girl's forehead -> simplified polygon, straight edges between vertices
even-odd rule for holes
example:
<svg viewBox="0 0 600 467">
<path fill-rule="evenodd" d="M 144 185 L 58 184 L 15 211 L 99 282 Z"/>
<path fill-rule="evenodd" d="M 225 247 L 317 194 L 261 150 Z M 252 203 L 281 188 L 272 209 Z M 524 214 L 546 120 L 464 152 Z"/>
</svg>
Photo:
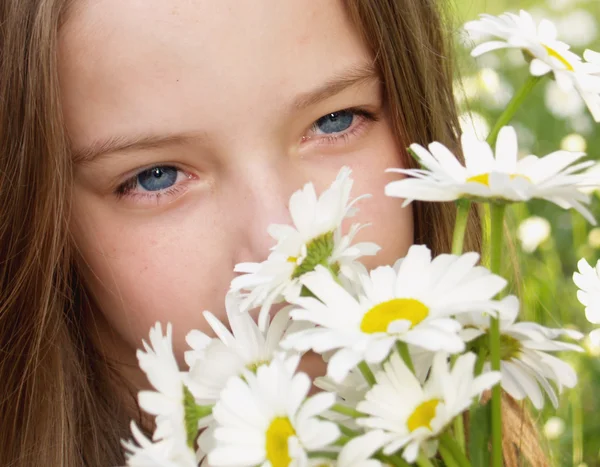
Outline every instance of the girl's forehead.
<svg viewBox="0 0 600 467">
<path fill-rule="evenodd" d="M 68 129 L 76 143 L 86 144 L 90 138 L 112 135 L 117 130 L 149 132 L 170 126 L 175 130 L 212 132 L 224 128 L 232 114 L 248 113 L 263 122 L 268 114 L 280 119 L 298 95 L 311 90 L 340 74 L 369 62 L 368 54 L 347 18 L 341 0 L 324 0 L 309 2 L 302 0 L 80 0 L 61 30 L 60 67 L 62 92 Z"/>
</svg>

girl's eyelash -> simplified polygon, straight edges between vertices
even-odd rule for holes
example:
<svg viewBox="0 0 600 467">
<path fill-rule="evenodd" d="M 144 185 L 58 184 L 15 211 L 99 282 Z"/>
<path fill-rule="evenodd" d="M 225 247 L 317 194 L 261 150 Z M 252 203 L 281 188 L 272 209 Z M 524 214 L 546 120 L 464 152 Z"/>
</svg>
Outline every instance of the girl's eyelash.
<svg viewBox="0 0 600 467">
<path fill-rule="evenodd" d="M 176 195 L 182 193 L 186 188 L 185 184 L 179 183 L 160 191 L 146 191 L 137 193 L 134 191 L 138 185 L 138 177 L 144 172 L 149 169 L 144 169 L 139 171 L 134 175 L 116 187 L 114 193 L 118 200 L 127 197 L 134 198 L 140 200 L 150 200 L 155 199 L 158 205 L 161 197 L 167 197 Z M 183 170 L 172 167 L 177 169 L 179 173 L 184 171 Z M 155 166 L 156 167 L 165 167 L 160 165 Z M 188 174 L 187 178 L 191 178 Z"/>
<path fill-rule="evenodd" d="M 119 186 L 115 192 L 117 199 L 121 199 L 125 197 L 129 197 L 141 200 L 156 199 L 157 204 L 159 202 L 161 197 L 168 197 L 177 195 L 183 192 L 185 188 L 180 184 L 173 186 L 162 191 L 150 192 L 144 192 L 138 193 L 134 192 L 135 186 L 129 187 L 124 187 L 125 184 L 131 183 L 131 179 Z M 137 180 L 137 176 L 134 179 L 135 182 Z"/>
<path fill-rule="evenodd" d="M 372 122 L 376 122 L 380 119 L 379 115 L 375 113 L 362 108 L 347 108 L 330 113 L 345 112 L 350 112 L 357 116 L 361 117 L 361 121 L 357 124 L 353 123 L 353 127 L 349 130 L 336 134 L 320 134 L 316 144 L 334 144 L 339 143 L 341 139 L 344 144 L 348 143 L 350 138 L 363 130 L 365 125 Z M 316 128 L 316 121 L 312 128 Z M 310 137 L 306 139 L 314 139 Z"/>
</svg>

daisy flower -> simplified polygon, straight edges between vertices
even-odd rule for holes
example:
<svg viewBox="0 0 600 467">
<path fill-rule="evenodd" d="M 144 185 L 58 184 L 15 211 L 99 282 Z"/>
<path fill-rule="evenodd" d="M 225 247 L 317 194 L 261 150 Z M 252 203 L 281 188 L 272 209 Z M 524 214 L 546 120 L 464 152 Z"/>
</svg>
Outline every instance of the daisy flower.
<svg viewBox="0 0 600 467">
<path fill-rule="evenodd" d="M 389 183 L 384 190 L 388 196 L 404 198 L 403 207 L 415 200 L 428 201 L 451 201 L 463 198 L 507 201 L 508 202 L 527 201 L 533 198 L 545 199 L 565 208 L 574 208 L 595 225 L 594 217 L 584 205 L 590 202 L 589 195 L 583 192 L 582 188 L 593 181 L 588 174 L 579 172 L 593 165 L 593 161 L 575 163 L 586 153 L 559 150 L 541 158 L 531 155 L 518 160 L 517 136 L 513 127 L 507 126 L 500 129 L 494 154 L 489 144 L 468 133 L 462 134 L 461 141 L 465 162 L 464 167 L 452 152 L 439 142 L 432 142 L 427 149 L 417 144 L 412 144 L 410 148 L 423 169 L 388 169 L 411 177 Z"/>
<path fill-rule="evenodd" d="M 502 388 L 516 400 L 522 400 L 527 397 L 538 410 L 544 406 L 544 391 L 555 408 L 558 406 L 558 397 L 552 383 L 556 386 L 560 394 L 563 387 L 573 388 L 577 382 L 577 375 L 572 366 L 547 352 L 570 351 L 582 351 L 580 346 L 555 340 L 564 336 L 574 339 L 579 339 L 583 336 L 576 331 L 563 329 L 551 329 L 532 322 L 516 322 L 519 309 L 519 300 L 514 296 L 507 296 L 499 303 L 498 308 L 500 331 L 500 350 L 502 381 Z M 485 313 L 468 313 L 457 317 L 465 327 L 461 334 L 466 342 L 471 342 L 470 346 L 478 351 L 488 348 L 488 331 L 491 318 Z M 484 364 L 484 369 L 490 368 L 489 361 Z"/>
<path fill-rule="evenodd" d="M 198 464 L 191 450 L 182 450 L 178 448 L 177 443 L 170 439 L 165 439 L 157 442 L 153 442 L 146 437 L 139 429 L 135 423 L 131 421 L 131 428 L 134 441 L 122 441 L 127 460 L 125 464 L 129 467 L 197 467 Z"/>
<path fill-rule="evenodd" d="M 600 261 L 596 263 L 596 267 L 592 268 L 586 260 L 582 258 L 578 263 L 578 272 L 573 273 L 573 280 L 578 288 L 577 297 L 581 304 L 585 306 L 585 312 L 587 320 L 594 324 L 600 324 Z M 600 345 L 600 329 L 596 329 L 589 334 L 591 342 L 595 345 Z"/>
<path fill-rule="evenodd" d="M 208 462 L 212 467 L 231 466 L 287 467 L 293 462 L 303 466 L 308 463 L 307 452 L 321 450 L 332 444 L 340 435 L 337 425 L 332 422 L 320 420 L 318 417 L 335 403 L 335 394 L 322 392 L 306 399 L 312 382 L 305 373 L 294 373 L 298 358 L 292 358 L 294 365 L 287 364 L 282 358 L 276 358 L 268 365 L 260 366 L 255 372 L 245 371 L 243 378 L 235 377 L 229 380 L 213 410 L 216 426 L 213 433 L 214 445 L 208 454 Z"/>
<path fill-rule="evenodd" d="M 598 80 L 600 80 L 600 53 L 589 49 L 584 51 L 584 58 L 587 62 L 586 65 L 594 67 L 593 76 Z M 586 103 L 596 122 L 600 120 L 600 97 L 596 97 L 595 99 L 586 100 Z"/>
<path fill-rule="evenodd" d="M 179 465 L 195 465 L 196 458 L 193 449 L 193 439 L 189 439 L 186 429 L 185 392 L 182 374 L 179 370 L 172 348 L 172 329 L 170 324 L 167 325 L 166 335 L 163 335 L 161 324 L 157 323 L 150 331 L 150 344 L 143 340 L 144 350 L 137 350 L 137 356 L 140 368 L 145 372 L 150 383 L 157 391 L 140 391 L 138 397 L 139 406 L 146 412 L 156 416 L 156 429 L 153 435 L 153 441 L 160 441 L 155 445 L 145 438 L 135 425 L 132 425 L 133 436 L 139 447 L 130 442 L 123 442 L 129 453 L 130 465 L 138 465 L 148 457 L 162 459 L 166 456 L 168 460 Z"/>
<path fill-rule="evenodd" d="M 240 298 L 232 293 L 226 295 L 225 304 L 227 317 L 231 331 L 209 311 L 202 313 L 217 337 L 212 338 L 198 330 L 193 330 L 185 337 L 192 350 L 185 353 L 185 358 L 190 368 L 185 380 L 197 403 L 202 405 L 213 404 L 218 400 L 221 391 L 231 377 L 242 375 L 245 370 L 255 371 L 260 365 L 267 364 L 280 352 L 279 343 L 290 322 L 288 309 L 283 309 L 276 314 L 264 331 L 260 330 L 248 311 L 240 312 Z"/>
<path fill-rule="evenodd" d="M 233 270 L 244 274 L 235 278 L 231 284 L 232 291 L 241 291 L 245 294 L 241 308 L 246 310 L 260 305 L 259 326 L 263 329 L 266 324 L 271 304 L 284 300 L 291 301 L 301 294 L 302 287 L 298 279 L 319 264 L 328 267 L 334 275 L 339 273 L 351 278 L 355 276 L 355 266 L 357 258 L 367 255 L 375 255 L 380 248 L 375 244 L 367 242 L 351 245 L 354 237 L 363 226 L 356 224 L 352 225 L 347 235 L 342 235 L 342 222 L 357 213 L 356 202 L 369 196 L 365 195 L 350 201 L 350 194 L 353 183 L 350 168 L 343 167 L 332 185 L 317 198 L 313 183 L 309 183 L 290 197 L 289 208 L 293 225 L 270 225 L 267 232 L 277 243 L 271 250 L 269 257 L 263 263 L 238 263 Z"/>
<path fill-rule="evenodd" d="M 461 256 L 441 255 L 432 260 L 430 251 L 425 245 L 413 245 L 403 260 L 397 264 L 397 270 L 389 266 L 378 267 L 361 277 L 362 293 L 357 299 L 336 282 L 324 268 L 317 267 L 314 272 L 304 275 L 300 280 L 316 297 L 299 297 L 294 304 L 298 306 L 289 313 L 293 319 L 311 322 L 318 326 L 291 334 L 282 341 L 282 347 L 303 351 L 310 349 L 322 353 L 337 349 L 328 362 L 327 376 L 338 382 L 342 381 L 351 369 L 363 360 L 370 364 L 381 363 L 389 354 L 397 340 L 432 351 L 461 352 L 465 347 L 457 333 L 462 327 L 451 315 L 482 308 L 493 310 L 495 301 L 490 300 L 507 284 L 504 279 L 475 264 L 480 256 L 475 253 L 468 253 Z"/>
<path fill-rule="evenodd" d="M 357 423 L 367 428 L 383 430 L 388 436 L 383 443 L 383 452 L 386 456 L 403 448 L 402 456 L 409 463 L 415 462 L 421 451 L 429 457 L 433 456 L 438 448 L 436 439 L 451 422 L 454 418 L 469 408 L 473 400 L 500 380 L 500 374 L 496 372 L 488 372 L 476 377 L 474 375 L 474 365 L 477 357 L 472 353 L 460 355 L 450 370 L 446 355 L 440 352 L 435 355 L 431 372 L 427 381 L 422 386 L 396 352 L 384 365 L 383 370 L 375 375 L 376 383 L 366 396 L 364 401 L 358 403 L 357 410 L 370 416 L 358 419 Z M 372 444 L 381 443 L 381 439 L 375 439 Z"/>
<path fill-rule="evenodd" d="M 505 13 L 499 16 L 484 14 L 480 15 L 480 19 L 466 23 L 465 27 L 466 31 L 481 33 L 494 36 L 499 40 L 488 41 L 479 45 L 472 51 L 471 55 L 476 57 L 490 51 L 505 48 L 513 48 L 520 49 L 531 58 L 530 65 L 530 73 L 534 76 L 542 76 L 552 72 L 559 87 L 565 91 L 576 89 L 586 103 L 596 121 L 600 121 L 600 75 L 600 66 L 582 61 L 581 57 L 569 50 L 569 45 L 557 39 L 557 29 L 553 23 L 543 18 L 538 25 L 528 12 L 521 10 L 519 14 Z"/>
</svg>

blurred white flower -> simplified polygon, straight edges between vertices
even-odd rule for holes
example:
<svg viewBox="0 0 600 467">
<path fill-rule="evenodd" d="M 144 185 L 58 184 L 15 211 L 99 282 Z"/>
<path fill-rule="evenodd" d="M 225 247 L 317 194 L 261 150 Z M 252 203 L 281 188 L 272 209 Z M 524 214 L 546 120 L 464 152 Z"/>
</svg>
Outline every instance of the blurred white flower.
<svg viewBox="0 0 600 467">
<path fill-rule="evenodd" d="M 586 260 L 582 258 L 578 263 L 578 272 L 573 273 L 573 280 L 578 288 L 577 297 L 581 304 L 585 306 L 585 314 L 588 321 L 593 324 L 600 324 L 600 261 L 596 263 L 596 267 L 592 268 Z M 600 329 L 596 329 L 589 334 L 590 341 L 596 346 L 600 345 Z"/>
<path fill-rule="evenodd" d="M 471 111 L 472 112 L 465 112 L 459 116 L 459 122 L 462 133 L 468 133 L 480 140 L 485 140 L 490 131 L 490 127 L 485 117 L 479 113 Z"/>
<path fill-rule="evenodd" d="M 573 208 L 582 214 L 588 221 L 595 224 L 595 220 L 585 205 L 590 203 L 589 195 L 581 190 L 581 185 L 589 179 L 582 171 L 592 165 L 592 161 L 575 163 L 586 154 L 557 151 L 540 158 L 530 155 L 519 160 L 516 131 L 511 127 L 503 127 L 499 133 L 496 145 L 495 155 L 488 143 L 477 139 L 472 134 L 464 133 L 461 140 L 465 163 L 464 167 L 449 149 L 437 142 L 431 143 L 427 149 L 417 144 L 413 144 L 409 147 L 423 168 L 419 169 L 388 169 L 411 177 L 389 183 L 385 188 L 386 195 L 404 199 L 403 207 L 409 204 L 414 200 L 429 201 L 452 201 L 460 198 L 489 199 L 517 202 L 538 198 L 552 202 L 563 208 Z"/>
<path fill-rule="evenodd" d="M 305 273 L 314 269 L 317 264 L 327 266 L 333 272 L 352 278 L 356 275 L 355 268 L 359 257 L 367 255 L 375 255 L 380 247 L 373 243 L 367 242 L 351 245 L 353 238 L 363 226 L 356 224 L 352 225 L 348 234 L 344 236 L 341 232 L 343 221 L 357 213 L 356 202 L 371 195 L 364 195 L 350 201 L 350 197 L 353 181 L 350 177 L 352 171 L 347 167 L 343 167 L 330 187 L 317 197 L 313 184 L 309 183 L 290 197 L 289 208 L 294 226 L 273 224 L 268 227 L 269 235 L 277 241 L 268 258 L 261 263 L 238 263 L 234 271 L 244 273 L 231 281 L 231 290 L 235 292 L 243 291 L 242 309 L 247 310 L 254 307 L 261 306 L 258 323 L 260 328 L 264 329 L 268 320 L 269 309 L 273 303 L 285 300 L 290 302 L 301 294 L 302 287 L 298 279 Z"/>
<path fill-rule="evenodd" d="M 555 440 L 560 438 L 565 431 L 566 425 L 563 419 L 559 417 L 554 416 L 549 418 L 544 425 L 543 431 L 547 439 L 551 440 Z"/>
<path fill-rule="evenodd" d="M 260 366 L 255 372 L 245 371 L 243 378 L 235 377 L 229 380 L 213 410 L 213 414 L 216 424 L 213 434 L 214 444 L 208 453 L 208 462 L 212 467 L 229 466 L 242 466 L 285 467 L 291 465 L 308 465 L 307 452 L 326 448 L 340 436 L 339 428 L 334 422 L 320 420 L 319 417 L 335 403 L 335 394 L 322 392 L 307 398 L 311 385 L 309 377 L 304 373 L 295 373 L 297 361 L 293 366 L 278 357 L 268 365 Z"/>
<path fill-rule="evenodd" d="M 540 244 L 550 237 L 551 229 L 550 223 L 544 218 L 536 216 L 531 216 L 520 223 L 517 234 L 524 252 L 530 253 L 534 252 Z"/>
<path fill-rule="evenodd" d="M 574 116 L 569 119 L 569 123 L 572 130 L 573 131 L 580 134 L 587 135 L 592 134 L 596 126 L 594 122 L 590 116 L 586 112 L 578 115 Z"/>
<path fill-rule="evenodd" d="M 495 36 L 498 40 L 486 41 L 474 48 L 471 54 L 477 56 L 493 50 L 508 48 L 515 48 L 520 49 L 531 57 L 529 69 L 532 76 L 541 76 L 552 73 L 559 87 L 566 91 L 574 89 L 580 94 L 596 121 L 600 121 L 600 76 L 595 76 L 600 70 L 600 66 L 590 63 L 584 63 L 579 56 L 569 50 L 569 45 L 557 39 L 557 31 L 555 25 L 547 19 L 543 19 L 537 24 L 531 15 L 522 9 L 519 14 L 505 13 L 499 16 L 484 14 L 480 15 L 480 19 L 466 23 L 465 28 L 469 31 L 478 31 Z"/>
<path fill-rule="evenodd" d="M 600 357 L 600 343 L 599 341 L 598 343 L 596 338 L 594 342 L 590 338 L 589 333 L 585 338 L 583 342 L 583 345 L 588 355 L 592 356 L 593 357 Z"/>
<path fill-rule="evenodd" d="M 595 228 L 591 229 L 588 235 L 588 243 L 591 247 L 596 248 L 600 248 L 600 228 Z"/>
<path fill-rule="evenodd" d="M 547 4 L 551 9 L 560 11 L 563 10 L 567 9 L 573 6 L 576 2 L 576 0 L 547 0 Z"/>
<path fill-rule="evenodd" d="M 150 345 L 143 341 L 144 350 L 137 350 L 139 365 L 156 391 L 145 390 L 139 392 L 138 399 L 140 407 L 146 412 L 156 417 L 156 427 L 153 437 L 153 441 L 159 441 L 158 445 L 148 441 L 133 423 L 132 428 L 134 439 L 139 446 L 131 442 L 123 442 L 124 446 L 128 451 L 127 455 L 128 465 L 138 466 L 150 459 L 167 460 L 173 464 L 166 463 L 161 465 L 176 465 L 189 466 L 196 465 L 196 456 L 187 438 L 185 418 L 183 374 L 179 370 L 172 348 L 172 330 L 170 322 L 167 326 L 166 333 L 163 337 L 161 324 L 157 323 L 150 331 Z"/>
<path fill-rule="evenodd" d="M 503 109 L 511 99 L 514 90 L 508 81 L 502 77 L 491 67 L 484 67 L 475 74 L 456 81 L 454 85 L 455 89 L 455 96 L 459 104 L 476 100 L 480 100 L 488 109 Z M 480 138 L 487 137 L 487 132 L 477 133 Z M 462 116 L 468 118 L 468 112 Z M 479 118 L 479 114 L 472 112 L 475 115 Z M 485 124 L 487 128 L 487 121 Z"/>
<path fill-rule="evenodd" d="M 565 118 L 578 116 L 584 112 L 585 108 L 585 104 L 579 94 L 575 89 L 563 89 L 554 81 L 548 81 L 545 86 L 544 101 L 547 108 L 555 117 L 563 119 Z"/>
<path fill-rule="evenodd" d="M 576 47 L 584 47 L 595 41 L 598 32 L 596 20 L 592 14 L 585 10 L 581 9 L 577 9 L 569 13 L 565 16 L 557 20 L 556 24 L 558 32 L 563 40 Z"/>
<path fill-rule="evenodd" d="M 501 341 L 500 350 L 502 381 L 502 388 L 516 400 L 522 400 L 527 397 L 538 410 L 544 406 L 544 391 L 555 408 L 559 405 L 557 393 L 551 383 L 555 384 L 559 394 L 563 387 L 573 388 L 577 382 L 577 375 L 572 366 L 547 352 L 572 351 L 581 352 L 583 349 L 577 345 L 555 340 L 563 336 L 578 340 L 584 336 L 580 333 L 569 329 L 551 329 L 532 322 L 516 322 L 519 309 L 519 301 L 514 295 L 503 298 L 498 307 Z M 467 313 L 456 317 L 464 326 L 462 334 L 466 342 L 473 342 L 477 348 L 487 348 L 489 338 L 487 334 L 491 320 L 487 313 Z M 484 369 L 490 369 L 489 361 L 484 364 Z"/>
<path fill-rule="evenodd" d="M 573 133 L 564 137 L 561 141 L 560 146 L 562 150 L 573 152 L 585 152 L 587 149 L 587 143 L 584 137 L 577 133 Z"/>
<path fill-rule="evenodd" d="M 471 101 L 477 94 L 477 86 L 473 77 L 466 77 L 462 79 L 455 79 L 453 83 L 453 89 L 454 95 L 457 105 L 462 105 L 463 103 Z"/>
<path fill-rule="evenodd" d="M 478 72 L 478 76 L 480 85 L 481 100 L 488 108 L 495 109 L 504 109 L 512 97 L 514 92 L 512 86 L 491 67 L 485 67 Z"/>
<path fill-rule="evenodd" d="M 465 348 L 457 334 L 461 326 L 450 316 L 477 309 L 493 310 L 496 302 L 491 300 L 506 284 L 505 279 L 491 273 L 483 267 L 476 265 L 480 255 L 472 252 L 461 255 L 440 255 L 432 260 L 430 251 L 425 245 L 412 245 L 397 271 L 389 266 L 381 266 L 360 277 L 363 292 L 357 299 L 334 281 L 324 268 L 319 268 L 301 278 L 302 283 L 317 297 L 299 297 L 296 302 L 297 308 L 290 312 L 293 319 L 315 323 L 317 327 L 288 335 L 282 342 L 282 347 L 303 351 L 311 349 L 319 354 L 339 348 L 328 362 L 327 375 L 337 382 L 342 381 L 351 369 L 362 361 L 372 364 L 381 363 L 389 354 L 397 340 L 432 351 L 460 352 Z"/>
<path fill-rule="evenodd" d="M 357 410 L 370 416 L 366 418 L 358 418 L 357 423 L 371 429 L 382 429 L 388 436 L 386 440 L 373 440 L 379 443 L 383 442 L 383 454 L 391 454 L 404 447 L 402 455 L 407 462 L 414 462 L 421 451 L 429 457 L 433 456 L 437 449 L 436 437 L 451 423 L 454 418 L 469 408 L 474 399 L 480 396 L 483 391 L 489 389 L 500 380 L 500 374 L 496 372 L 485 372 L 479 376 L 474 376 L 475 355 L 471 353 L 460 355 L 450 370 L 446 355 L 442 353 L 436 353 L 429 378 L 423 387 L 395 352 L 384 365 L 384 369 L 375 375 L 376 383 L 366 395 L 365 400 L 358 404 Z"/>
<path fill-rule="evenodd" d="M 531 129 L 519 122 L 514 122 L 513 126 L 518 135 L 519 143 L 519 154 L 518 159 L 523 158 L 532 153 L 532 149 L 537 142 L 537 137 Z"/>
<path fill-rule="evenodd" d="M 217 401 L 222 390 L 231 377 L 242 375 L 245 370 L 256 370 L 259 366 L 270 363 L 275 356 L 283 352 L 279 347 L 279 343 L 290 322 L 288 308 L 279 311 L 273 318 L 264 331 L 260 330 L 254 320 L 247 311 L 241 312 L 239 298 L 230 292 L 225 298 L 226 313 L 231 331 L 211 313 L 206 310 L 203 314 L 216 336 L 212 338 L 198 330 L 193 330 L 185 337 L 192 350 L 185 353 L 185 358 L 190 368 L 185 380 L 197 403 L 203 405 L 213 404 Z"/>
</svg>

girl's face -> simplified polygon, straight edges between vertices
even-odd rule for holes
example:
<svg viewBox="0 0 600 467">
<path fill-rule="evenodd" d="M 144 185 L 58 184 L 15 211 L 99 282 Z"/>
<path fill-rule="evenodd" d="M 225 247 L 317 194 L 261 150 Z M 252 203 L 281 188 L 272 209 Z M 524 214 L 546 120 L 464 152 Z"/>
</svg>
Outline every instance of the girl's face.
<svg viewBox="0 0 600 467">
<path fill-rule="evenodd" d="M 347 20 L 341 0 L 265 0 L 244 2 L 237 0 L 79 0 L 61 32 L 60 67 L 64 112 L 74 152 L 73 234 L 81 254 L 85 281 L 100 309 L 99 333 L 114 357 L 134 363 L 135 351 L 156 321 L 173 323 L 175 350 L 180 357 L 185 349 L 184 336 L 193 327 L 209 332 L 200 312 L 207 309 L 224 318 L 224 298 L 238 262 L 265 260 L 273 243 L 265 231 L 270 223 L 289 223 L 287 204 L 290 195 L 310 180 L 320 192 L 332 182 L 342 165 L 353 168 L 354 196 L 370 192 L 373 197 L 360 203 L 361 212 L 353 221 L 372 224 L 355 239 L 375 241 L 383 248 L 376 257 L 364 260 L 368 267 L 391 262 L 405 253 L 413 238 L 411 208 L 402 209 L 398 200 L 383 196 L 384 185 L 396 177 L 383 171 L 387 168 L 401 166 L 406 155 L 396 142 L 384 108 L 381 86 L 372 66 L 373 58 Z"/>
</svg>

